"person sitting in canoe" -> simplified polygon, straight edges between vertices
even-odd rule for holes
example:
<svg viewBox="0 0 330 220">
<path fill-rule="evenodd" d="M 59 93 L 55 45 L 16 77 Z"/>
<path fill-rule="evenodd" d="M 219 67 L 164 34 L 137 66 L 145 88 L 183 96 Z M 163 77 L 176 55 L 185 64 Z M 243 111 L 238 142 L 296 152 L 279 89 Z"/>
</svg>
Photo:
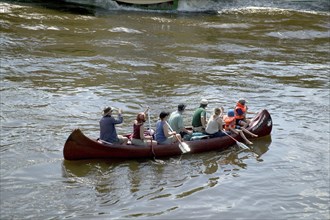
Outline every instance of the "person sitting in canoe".
<svg viewBox="0 0 330 220">
<path fill-rule="evenodd" d="M 200 107 L 196 109 L 193 115 L 192 121 L 193 131 L 196 132 L 205 132 L 206 124 L 207 126 L 206 110 L 205 110 L 208 104 L 208 100 L 206 99 L 202 99 L 200 103 Z"/>
<path fill-rule="evenodd" d="M 154 138 L 150 135 L 145 135 L 145 130 L 144 124 L 146 120 L 146 115 L 149 109 L 148 107 L 145 111 L 146 112 L 142 112 L 138 113 L 133 125 L 133 132 L 132 139 L 131 141 L 133 145 L 144 146 L 150 145 L 157 145 L 157 142 L 152 139 Z"/>
<path fill-rule="evenodd" d="M 229 131 L 236 134 L 240 134 L 240 136 L 244 139 L 247 144 L 253 144 L 252 142 L 247 139 L 243 132 L 243 131 L 247 133 L 253 137 L 257 137 L 259 136 L 252 133 L 243 127 L 240 127 L 236 125 L 236 119 L 234 110 L 229 110 L 227 114 L 223 117 L 223 121 L 225 122 L 224 130 L 226 131 Z M 240 128 L 243 130 L 238 129 L 235 128 Z M 226 132 L 228 133 L 230 132 Z"/>
<path fill-rule="evenodd" d="M 169 144 L 174 143 L 178 141 L 182 142 L 180 134 L 176 134 L 176 132 L 174 131 L 170 131 L 167 121 L 169 114 L 170 113 L 162 111 L 159 116 L 159 119 L 156 124 L 156 130 L 155 132 L 156 140 L 158 144 Z"/>
<path fill-rule="evenodd" d="M 183 120 L 183 114 L 185 110 L 186 106 L 187 105 L 181 104 L 179 104 L 178 107 L 177 111 L 175 111 L 171 113 L 168 121 L 170 126 L 176 133 L 181 135 L 182 139 L 185 135 L 189 134 L 192 134 L 192 131 L 185 128 Z"/>
<path fill-rule="evenodd" d="M 224 123 L 223 122 L 222 117 L 223 119 L 223 114 L 224 110 L 221 106 L 221 108 L 216 108 L 214 109 L 214 113 L 209 119 L 205 130 L 207 135 L 210 135 L 211 138 L 220 137 L 224 136 L 226 135 L 222 132 Z"/>
<path fill-rule="evenodd" d="M 123 122 L 122 111 L 121 109 L 118 109 L 118 115 L 117 119 L 112 116 L 113 109 L 110 107 L 106 107 L 103 111 L 103 116 L 100 120 L 99 122 L 100 126 L 100 140 L 106 142 L 106 143 L 117 144 L 127 144 L 128 140 L 128 138 L 121 135 L 117 135 L 116 129 L 115 126 L 116 124 L 120 124 Z"/>
<path fill-rule="evenodd" d="M 244 98 L 240 98 L 238 102 L 236 103 L 235 112 L 236 124 L 240 126 L 245 128 L 249 126 L 250 121 L 251 120 L 247 119 L 246 114 L 256 114 L 253 112 L 248 112 L 248 108 L 246 104 L 247 102 Z"/>
</svg>

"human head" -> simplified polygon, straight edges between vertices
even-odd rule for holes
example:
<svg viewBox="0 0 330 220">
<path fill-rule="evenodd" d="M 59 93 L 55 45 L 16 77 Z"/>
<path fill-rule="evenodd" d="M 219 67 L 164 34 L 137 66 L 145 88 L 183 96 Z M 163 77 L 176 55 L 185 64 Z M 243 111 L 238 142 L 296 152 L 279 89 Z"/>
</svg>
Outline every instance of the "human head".
<svg viewBox="0 0 330 220">
<path fill-rule="evenodd" d="M 239 103 L 243 105 L 245 105 L 246 102 L 247 104 L 247 102 L 244 98 L 240 98 L 238 102 Z"/>
<path fill-rule="evenodd" d="M 220 108 L 214 108 L 214 114 L 219 115 L 220 115 L 221 111 Z"/>
<path fill-rule="evenodd" d="M 230 117 L 234 117 L 235 115 L 234 110 L 230 109 L 227 113 L 228 116 Z"/>
<path fill-rule="evenodd" d="M 203 98 L 200 103 L 200 106 L 204 108 L 208 105 L 208 100 Z"/>
<path fill-rule="evenodd" d="M 164 111 L 162 111 L 159 116 L 159 118 L 163 120 L 163 119 L 169 115 L 169 113 Z"/>
<path fill-rule="evenodd" d="M 107 107 L 103 109 L 103 116 L 111 115 L 111 114 L 113 110 L 111 107 Z"/>
<path fill-rule="evenodd" d="M 184 111 L 186 107 L 187 106 L 183 104 L 179 104 L 178 107 L 178 111 L 182 112 L 183 111 Z"/>
<path fill-rule="evenodd" d="M 145 118 L 145 113 L 144 112 L 140 112 L 140 114 L 139 112 L 136 118 L 137 122 L 140 123 L 144 123 L 146 121 Z"/>
</svg>

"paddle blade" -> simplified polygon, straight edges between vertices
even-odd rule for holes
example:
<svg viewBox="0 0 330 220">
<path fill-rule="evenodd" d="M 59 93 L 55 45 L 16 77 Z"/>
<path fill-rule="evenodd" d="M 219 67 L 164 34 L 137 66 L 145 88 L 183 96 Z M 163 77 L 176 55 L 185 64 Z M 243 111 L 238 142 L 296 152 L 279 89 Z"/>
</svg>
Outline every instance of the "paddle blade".
<svg viewBox="0 0 330 220">
<path fill-rule="evenodd" d="M 185 153 L 187 152 L 191 152 L 189 151 L 191 150 L 188 144 L 183 142 L 182 142 L 179 144 L 180 148 L 180 149 L 184 149 Z"/>
<path fill-rule="evenodd" d="M 250 148 L 241 142 L 236 141 L 236 144 L 243 149 L 250 149 Z"/>
</svg>

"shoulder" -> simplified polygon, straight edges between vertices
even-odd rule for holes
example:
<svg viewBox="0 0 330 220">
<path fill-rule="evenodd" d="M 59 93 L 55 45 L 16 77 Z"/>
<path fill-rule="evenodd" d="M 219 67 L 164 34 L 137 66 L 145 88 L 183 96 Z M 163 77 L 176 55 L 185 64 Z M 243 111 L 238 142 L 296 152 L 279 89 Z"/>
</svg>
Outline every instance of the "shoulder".
<svg viewBox="0 0 330 220">
<path fill-rule="evenodd" d="M 157 121 L 156 125 L 159 126 L 163 126 L 161 125 L 166 124 L 162 121 L 161 120 Z"/>
<path fill-rule="evenodd" d="M 104 116 L 100 119 L 103 121 L 106 121 L 111 119 L 113 117 L 109 116 Z"/>
<path fill-rule="evenodd" d="M 170 118 L 176 118 L 178 116 L 178 112 L 176 110 L 175 112 L 173 112 L 170 114 Z"/>
</svg>

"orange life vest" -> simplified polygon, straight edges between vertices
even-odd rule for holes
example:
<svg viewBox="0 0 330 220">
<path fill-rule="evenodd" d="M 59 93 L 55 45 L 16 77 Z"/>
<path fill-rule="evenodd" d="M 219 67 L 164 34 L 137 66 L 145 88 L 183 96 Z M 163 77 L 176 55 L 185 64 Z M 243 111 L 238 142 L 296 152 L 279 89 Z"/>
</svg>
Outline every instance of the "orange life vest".
<svg viewBox="0 0 330 220">
<path fill-rule="evenodd" d="M 229 128 L 235 128 L 236 126 L 236 118 L 234 117 L 230 117 L 226 115 L 225 115 L 223 119 L 225 123 L 225 124 L 224 126 L 225 130 L 229 130 Z"/>
<path fill-rule="evenodd" d="M 235 118 L 238 119 L 245 119 L 246 112 L 247 110 L 247 106 L 245 105 L 240 104 L 242 103 L 237 102 L 235 109 Z M 242 115 L 238 115 L 237 112 L 238 108 L 239 110 L 240 108 L 243 113 Z"/>
</svg>

